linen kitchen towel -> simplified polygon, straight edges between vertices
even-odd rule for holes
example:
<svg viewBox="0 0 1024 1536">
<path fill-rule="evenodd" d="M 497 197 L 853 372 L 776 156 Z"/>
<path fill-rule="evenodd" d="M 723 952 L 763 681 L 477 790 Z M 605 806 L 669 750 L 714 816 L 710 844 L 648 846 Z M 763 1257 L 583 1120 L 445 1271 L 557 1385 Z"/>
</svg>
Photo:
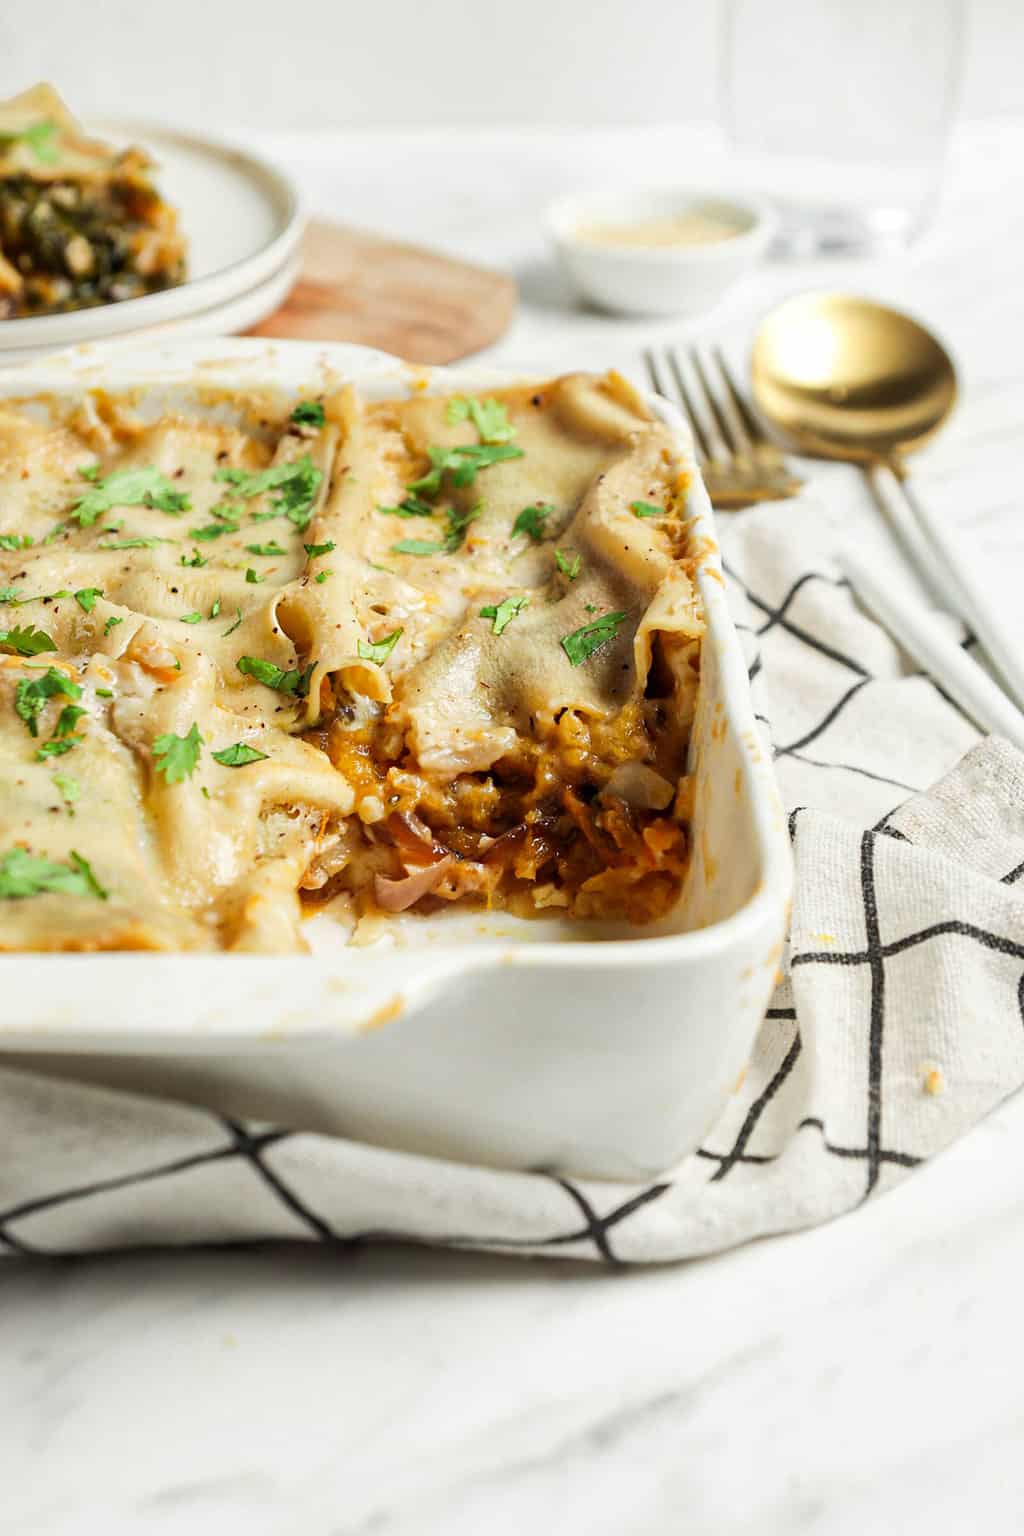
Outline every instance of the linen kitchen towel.
<svg viewBox="0 0 1024 1536">
<path fill-rule="evenodd" d="M 997 739 L 980 742 L 972 727 L 860 609 L 829 556 L 850 521 L 811 496 L 723 518 L 722 543 L 762 723 L 772 738 L 795 849 L 796 889 L 788 960 L 745 1076 L 704 1144 L 656 1183 L 632 1186 L 488 1170 L 384 1150 L 287 1127 L 229 1121 L 205 1110 L 24 1073 L 11 1057 L 0 1071 L 0 1252 L 58 1254 L 144 1244 L 200 1244 L 295 1238 L 335 1243 L 386 1238 L 627 1263 L 685 1258 L 825 1220 L 879 1195 L 959 1136 L 1024 1081 L 1024 756 Z M 857 545 L 893 562 L 883 529 L 860 517 Z"/>
</svg>

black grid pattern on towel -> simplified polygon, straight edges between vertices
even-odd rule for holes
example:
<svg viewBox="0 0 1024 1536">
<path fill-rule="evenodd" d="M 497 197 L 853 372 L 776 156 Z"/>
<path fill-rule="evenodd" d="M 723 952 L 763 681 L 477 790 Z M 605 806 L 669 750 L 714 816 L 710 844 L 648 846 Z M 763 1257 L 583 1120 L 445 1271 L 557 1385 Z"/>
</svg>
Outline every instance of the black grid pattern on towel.
<svg viewBox="0 0 1024 1536">
<path fill-rule="evenodd" d="M 269 1164 L 263 1154 L 297 1134 L 285 1129 L 250 1130 L 240 1122 L 210 1115 L 220 1139 L 207 1150 L 172 1161 L 21 1202 L 0 1213 L 0 1244 L 20 1253 L 43 1253 L 15 1230 L 20 1222 L 43 1210 L 230 1159 L 240 1159 L 315 1240 L 345 1248 L 376 1241 L 403 1241 L 455 1248 L 544 1251 L 589 1244 L 602 1260 L 613 1265 L 624 1262 L 616 1248 L 616 1229 L 673 1189 L 670 1181 L 655 1181 L 632 1191 L 602 1214 L 577 1181 L 538 1171 L 563 1192 L 573 1219 L 550 1234 L 516 1238 L 475 1232 L 441 1238 L 380 1227 L 340 1234 Z M 832 1140 L 822 1119 L 809 1115 L 789 1129 L 814 1134 L 827 1155 L 864 1164 L 864 1199 L 876 1189 L 883 1165 L 913 1167 L 922 1160 L 917 1154 L 885 1144 L 883 1094 L 887 961 L 913 947 L 955 936 L 1024 962 L 1024 945 L 959 920 L 939 922 L 895 940 L 883 941 L 876 895 L 876 839 L 907 839 L 888 823 L 895 805 L 860 840 L 860 880 L 866 942 L 858 951 L 797 952 L 790 959 L 791 968 L 823 964 L 866 968 L 870 979 L 870 1007 L 865 1034 L 867 1077 L 863 1144 L 847 1145 Z M 811 583 L 849 584 L 819 571 L 804 571 L 776 604 L 753 591 L 727 563 L 726 571 L 761 617 L 757 625 L 736 626 L 754 643 L 775 629 L 826 659 L 836 668 L 836 696 L 819 720 L 808 722 L 796 738 L 773 748 L 777 757 L 791 758 L 823 772 L 847 772 L 893 788 L 902 797 L 919 789 L 883 774 L 878 766 L 809 757 L 804 749 L 826 737 L 845 711 L 875 680 L 863 663 L 795 620 L 790 612 L 796 599 Z M 739 1167 L 777 1162 L 781 1151 L 753 1146 L 767 1110 L 790 1077 L 801 1055 L 802 1042 L 794 1008 L 772 1007 L 765 1017 L 781 1025 L 779 1064 L 750 1105 L 731 1145 L 723 1150 L 702 1146 L 694 1157 L 712 1166 L 708 1182 L 720 1183 Z M 748 664 L 751 681 L 758 678 L 764 664 L 759 647 Z M 1009 886 L 1024 878 L 1023 862 L 1002 877 Z M 790 835 L 797 837 L 801 806 L 790 811 Z M 1024 971 L 1016 993 L 1024 1026 Z M 757 717 L 770 736 L 770 721 L 762 714 Z"/>
</svg>

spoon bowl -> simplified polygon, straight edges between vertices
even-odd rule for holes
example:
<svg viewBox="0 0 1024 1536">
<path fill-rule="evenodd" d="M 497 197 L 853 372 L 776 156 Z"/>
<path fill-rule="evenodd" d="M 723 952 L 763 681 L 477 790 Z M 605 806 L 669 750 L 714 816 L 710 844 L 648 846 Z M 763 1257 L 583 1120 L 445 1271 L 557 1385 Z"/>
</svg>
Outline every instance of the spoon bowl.
<svg viewBox="0 0 1024 1536">
<path fill-rule="evenodd" d="M 793 298 L 769 313 L 756 334 L 752 358 L 752 389 L 761 412 L 803 451 L 810 454 L 860 462 L 887 461 L 918 448 L 939 429 L 955 405 L 958 390 L 955 369 L 947 352 L 927 330 L 907 316 L 869 300 L 836 293 L 812 293 Z"/>
</svg>

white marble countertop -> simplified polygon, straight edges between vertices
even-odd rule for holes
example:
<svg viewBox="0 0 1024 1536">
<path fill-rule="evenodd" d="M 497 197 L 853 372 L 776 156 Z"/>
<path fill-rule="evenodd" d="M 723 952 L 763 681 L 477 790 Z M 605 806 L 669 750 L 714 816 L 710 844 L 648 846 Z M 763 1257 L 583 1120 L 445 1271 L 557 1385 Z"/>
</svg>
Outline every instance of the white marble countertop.
<svg viewBox="0 0 1024 1536">
<path fill-rule="evenodd" d="M 835 1224 L 676 1268 L 613 1274 L 580 1266 L 386 1248 L 345 1256 L 301 1247 L 232 1254 L 144 1255 L 56 1263 L 0 1261 L 0 1526 L 30 1536 L 206 1536 L 517 1536 L 530 1529 L 596 1536 L 923 1533 L 1019 1531 L 1024 1500 L 1024 1392 L 1018 1367 L 1024 1228 L 1019 1169 L 1024 1150 L 1024 1101 L 1017 1100 L 892 1193 Z M 514 269 L 523 288 L 521 315 L 496 356 L 545 368 L 582 363 L 630 365 L 642 341 L 686 336 L 686 326 L 627 325 L 573 309 L 546 256 L 540 214 L 548 197 L 583 180 L 626 173 L 638 162 L 708 181 L 717 152 L 709 133 L 346 135 L 271 144 L 301 175 L 317 211 L 429 241 Z M 922 248 L 905 257 L 804 269 L 770 267 L 698 330 L 741 343 L 755 315 L 776 297 L 809 283 L 852 286 L 919 310 L 946 336 L 962 365 L 964 402 L 947 431 L 920 459 L 918 489 L 997 558 L 1014 601 L 1024 548 L 1019 466 L 1024 414 L 1024 207 L 1010 199 L 1024 154 L 1024 123 L 1001 123 L 962 133 L 941 220 Z"/>
</svg>

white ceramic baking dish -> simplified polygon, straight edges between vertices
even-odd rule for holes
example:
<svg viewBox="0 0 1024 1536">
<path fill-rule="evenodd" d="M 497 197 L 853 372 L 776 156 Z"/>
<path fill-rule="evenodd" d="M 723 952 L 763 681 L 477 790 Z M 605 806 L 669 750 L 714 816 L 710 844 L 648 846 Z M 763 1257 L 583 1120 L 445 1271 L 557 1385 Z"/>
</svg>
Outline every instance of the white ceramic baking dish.
<svg viewBox="0 0 1024 1536">
<path fill-rule="evenodd" d="M 677 909 L 656 929 L 613 929 L 454 912 L 399 924 L 393 935 L 365 948 L 346 947 L 316 919 L 311 957 L 113 954 L 0 956 L 0 1050 L 10 1063 L 186 1099 L 243 1117 L 329 1132 L 397 1148 L 497 1166 L 623 1179 L 653 1176 L 696 1147 L 736 1084 L 776 977 L 790 899 L 792 859 L 771 764 L 753 717 L 746 667 L 727 607 L 714 549 L 698 574 L 708 624 L 691 752 L 697 780 L 693 865 Z M 358 347 L 248 341 L 207 341 L 74 354 L 0 375 L 0 397 L 153 386 L 177 396 L 205 385 L 303 392 L 345 376 L 374 399 L 417 388 L 480 392 L 511 379 L 479 367 L 428 371 Z M 714 539 L 706 491 L 695 472 L 690 500 L 697 536 Z M 669 404 L 652 397 L 653 408 L 674 428 L 689 458 L 689 433 Z"/>
</svg>

